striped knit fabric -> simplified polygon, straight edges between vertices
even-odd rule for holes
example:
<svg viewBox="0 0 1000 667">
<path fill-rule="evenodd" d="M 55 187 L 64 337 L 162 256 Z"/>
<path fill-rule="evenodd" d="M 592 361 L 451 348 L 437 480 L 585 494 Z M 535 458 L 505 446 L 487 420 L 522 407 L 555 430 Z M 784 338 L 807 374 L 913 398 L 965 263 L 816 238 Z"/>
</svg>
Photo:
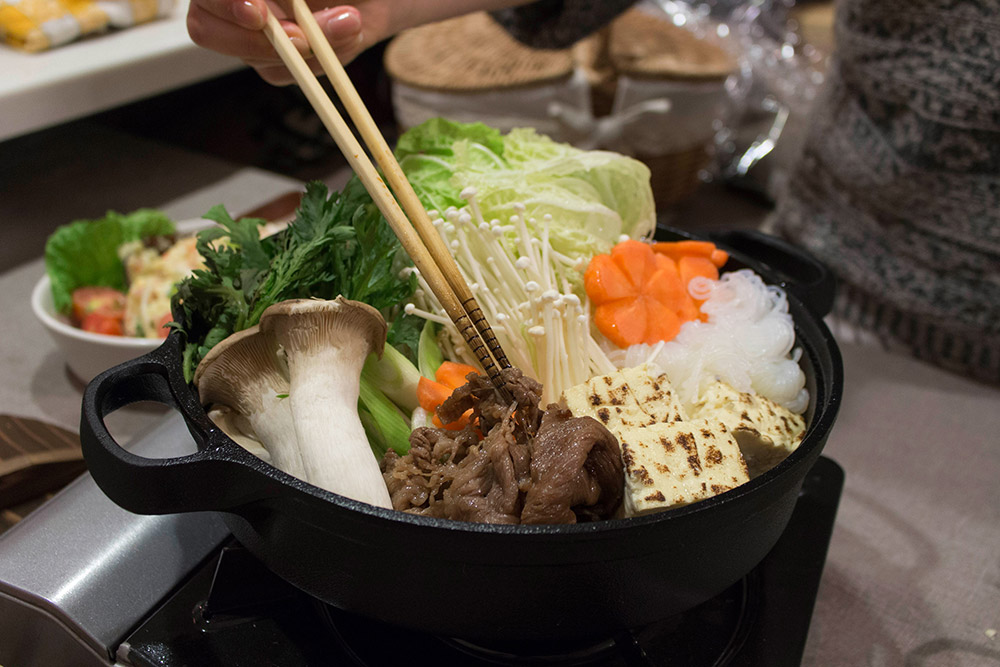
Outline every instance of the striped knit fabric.
<svg viewBox="0 0 1000 667">
<path fill-rule="evenodd" d="M 842 0 L 837 9 L 837 51 L 824 99 L 817 104 L 803 158 L 772 221 L 778 232 L 813 252 L 839 274 L 843 287 L 834 315 L 844 321 L 868 330 L 889 346 L 904 347 L 919 357 L 988 382 L 1000 382 L 1000 0 Z"/>
<path fill-rule="evenodd" d="M 514 38 L 534 48 L 545 49 L 564 49 L 607 25 L 617 16 L 634 4 L 636 0 L 540 0 L 517 8 L 494 11 L 492 15 Z"/>
</svg>

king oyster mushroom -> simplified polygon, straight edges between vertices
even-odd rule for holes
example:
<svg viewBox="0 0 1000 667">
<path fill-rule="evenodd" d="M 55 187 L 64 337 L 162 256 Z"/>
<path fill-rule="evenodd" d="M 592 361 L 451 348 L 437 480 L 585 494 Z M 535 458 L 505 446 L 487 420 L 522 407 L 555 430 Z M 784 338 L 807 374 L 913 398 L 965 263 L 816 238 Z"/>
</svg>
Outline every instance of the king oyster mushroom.
<svg viewBox="0 0 1000 667">
<path fill-rule="evenodd" d="M 356 500 L 391 509 L 391 501 L 376 459 L 372 452 L 357 410 L 361 371 L 366 358 L 373 352 L 381 356 L 388 327 L 379 312 L 367 304 L 338 297 L 333 300 L 298 299 L 281 302 L 265 309 L 260 321 L 260 330 L 276 344 L 279 357 L 287 368 L 289 380 L 289 404 L 306 480 L 316 486 Z"/>
<path fill-rule="evenodd" d="M 213 347 L 198 365 L 193 379 L 202 404 L 226 407 L 248 424 L 254 435 L 270 455 L 271 463 L 281 470 L 299 478 L 304 478 L 305 470 L 295 434 L 291 409 L 288 401 L 289 383 L 278 362 L 273 342 L 255 326 L 231 335 Z M 215 422 L 222 430 L 239 443 L 244 429 L 235 427 L 227 418 Z M 215 416 L 222 416 L 217 406 L 213 411 Z M 236 417 L 227 413 L 225 417 Z"/>
</svg>

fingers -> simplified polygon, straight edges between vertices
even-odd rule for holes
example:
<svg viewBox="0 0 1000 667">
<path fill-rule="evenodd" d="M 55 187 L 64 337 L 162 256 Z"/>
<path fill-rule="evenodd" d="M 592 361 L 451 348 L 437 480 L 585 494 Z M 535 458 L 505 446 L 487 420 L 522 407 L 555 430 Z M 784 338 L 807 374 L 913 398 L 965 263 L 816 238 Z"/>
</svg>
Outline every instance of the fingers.
<svg viewBox="0 0 1000 667">
<path fill-rule="evenodd" d="M 361 33 L 360 17 L 354 8 L 334 8 L 314 13 L 317 22 L 339 59 L 345 64 L 358 55 L 365 47 Z M 247 64 L 254 68 L 265 81 L 273 85 L 289 85 L 295 80 L 272 51 L 271 57 L 264 59 L 246 59 Z M 304 41 L 307 62 L 314 73 L 321 76 L 324 72 L 317 58 L 309 57 L 308 46 Z M 286 26 L 286 31 L 292 29 L 298 30 L 298 26 Z"/>
<path fill-rule="evenodd" d="M 191 0 L 187 17 L 187 28 L 192 41 L 201 46 L 226 55 L 235 56 L 242 59 L 277 60 L 277 55 L 261 29 L 264 25 L 267 7 L 261 0 Z M 287 23 L 286 30 L 293 41 L 298 40 L 300 49 L 306 44 L 300 29 L 292 23 Z"/>
<path fill-rule="evenodd" d="M 266 11 L 272 11 L 278 18 L 284 15 L 279 7 L 266 5 L 264 0 L 191 0 L 187 20 L 189 35 L 196 44 L 224 54 L 238 57 L 256 70 L 265 81 L 274 85 L 287 85 L 294 81 L 261 29 L 266 21 Z M 324 34 L 342 62 L 349 62 L 364 49 L 360 13 L 354 7 L 342 6 L 317 11 L 314 15 Z M 301 54 L 309 59 L 311 51 L 301 28 L 291 21 L 281 20 L 282 26 Z M 321 70 L 316 62 L 309 60 L 313 71 L 320 75 Z"/>
<path fill-rule="evenodd" d="M 341 62 L 345 63 L 349 62 L 361 52 L 363 44 L 362 23 L 361 14 L 355 7 L 343 6 L 320 11 L 315 13 L 314 15 L 327 40 L 333 48 Z"/>
</svg>

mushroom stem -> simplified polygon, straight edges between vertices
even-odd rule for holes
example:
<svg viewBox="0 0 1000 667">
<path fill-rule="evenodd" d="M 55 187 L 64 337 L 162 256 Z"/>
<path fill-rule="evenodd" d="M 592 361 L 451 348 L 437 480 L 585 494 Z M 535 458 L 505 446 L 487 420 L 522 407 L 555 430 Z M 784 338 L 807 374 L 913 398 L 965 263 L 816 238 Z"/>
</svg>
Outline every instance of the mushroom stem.
<svg viewBox="0 0 1000 667">
<path fill-rule="evenodd" d="M 274 345 L 255 326 L 230 336 L 215 346 L 199 364 L 194 379 L 201 403 L 227 406 L 246 419 L 258 439 L 271 456 L 271 463 L 280 470 L 300 478 L 304 476 L 304 467 L 295 436 L 292 413 L 288 400 L 289 384 L 278 365 L 274 352 Z M 219 427 L 229 434 L 224 424 Z"/>
<path fill-rule="evenodd" d="M 295 433 L 304 468 L 304 479 L 317 487 L 360 501 L 390 509 L 391 501 L 376 459 L 372 452 L 357 410 L 361 371 L 366 358 L 371 352 L 382 353 L 387 327 L 379 312 L 368 305 L 339 297 L 331 301 L 301 299 L 282 302 L 264 310 L 259 326 L 275 342 L 288 370 L 289 382 L 289 400 Z"/>
</svg>

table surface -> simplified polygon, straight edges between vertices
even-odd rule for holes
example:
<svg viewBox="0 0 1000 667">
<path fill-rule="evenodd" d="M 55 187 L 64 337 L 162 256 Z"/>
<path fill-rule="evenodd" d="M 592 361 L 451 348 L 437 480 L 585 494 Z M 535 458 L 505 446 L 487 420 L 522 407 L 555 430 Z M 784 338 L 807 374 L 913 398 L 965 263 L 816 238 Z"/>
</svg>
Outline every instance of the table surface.
<svg viewBox="0 0 1000 667">
<path fill-rule="evenodd" d="M 812 666 L 983 666 L 1000 664 L 1000 640 L 990 637 L 1000 623 L 1000 392 L 839 332 L 846 374 L 843 407 L 824 453 L 846 469 L 846 483 L 802 664 Z M 23 246 L 26 261 L 0 264 L 0 370 L 6 381 L 0 385 L 0 410 L 77 428 L 82 387 L 67 374 L 58 350 L 31 313 L 27 295 L 43 272 L 39 253 L 51 228 L 94 207 L 126 209 L 122 202 L 159 207 L 178 218 L 198 216 L 214 203 L 223 203 L 233 211 L 248 210 L 300 184 L 269 173 L 232 166 L 202 156 L 157 146 L 137 145 L 135 139 L 91 128 L 89 132 L 77 130 L 48 147 L 38 144 L 35 159 L 55 165 L 68 152 L 87 155 L 95 138 L 121 155 L 138 155 L 158 165 L 152 178 L 137 176 L 129 159 L 104 163 L 99 182 L 73 169 L 42 169 L 16 179 L 0 165 L 0 177 L 14 182 L 0 199 L 0 224 L 4 239 Z M 709 226 L 754 225 L 763 219 L 763 208 L 732 194 L 709 188 L 672 222 L 694 230 Z M 114 414 L 110 429 L 124 441 L 162 419 L 162 412 L 127 408 Z M 42 192 L 60 192 L 60 201 L 48 206 L 29 205 Z M 176 174 L 202 175 L 203 180 L 180 187 Z"/>
<path fill-rule="evenodd" d="M 41 53 L 24 53 L 0 42 L 0 141 L 196 82 L 244 67 L 239 60 L 197 47 L 189 38 L 186 28 L 187 0 L 179 0 L 169 17 L 121 30 L 115 30 L 83 39 Z"/>
</svg>

